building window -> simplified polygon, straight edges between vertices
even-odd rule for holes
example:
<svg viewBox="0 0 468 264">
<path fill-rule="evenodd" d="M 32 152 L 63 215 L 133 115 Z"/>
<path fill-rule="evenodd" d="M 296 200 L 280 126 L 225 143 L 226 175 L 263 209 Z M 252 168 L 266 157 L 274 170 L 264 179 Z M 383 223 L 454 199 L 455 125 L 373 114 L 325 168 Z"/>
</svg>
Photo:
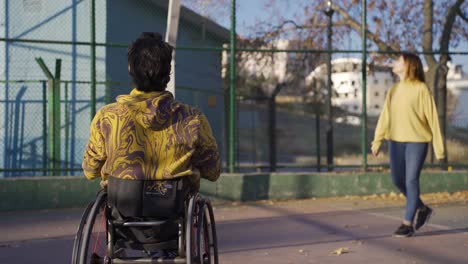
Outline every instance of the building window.
<svg viewBox="0 0 468 264">
<path fill-rule="evenodd" d="M 385 79 L 385 85 L 388 85 L 389 81 L 388 79 Z"/>
<path fill-rule="evenodd" d="M 375 96 L 378 97 L 379 96 L 379 92 L 377 92 L 379 91 L 375 92 Z"/>
<path fill-rule="evenodd" d="M 359 89 L 355 89 L 354 92 L 354 97 L 357 98 L 358 90 Z"/>
<path fill-rule="evenodd" d="M 378 79 L 374 79 L 374 84 L 378 84 L 378 82 L 379 84 Z"/>
<path fill-rule="evenodd" d="M 344 94 L 347 99 L 348 97 L 348 93 L 346 93 Z"/>
<path fill-rule="evenodd" d="M 358 110 L 358 106 L 356 105 L 354 105 L 354 110 Z"/>
<path fill-rule="evenodd" d="M 379 109 L 379 105 L 376 104 L 374 107 L 375 109 Z"/>
<path fill-rule="evenodd" d="M 353 87 L 355 85 L 355 81 L 352 81 L 351 84 Z"/>
</svg>

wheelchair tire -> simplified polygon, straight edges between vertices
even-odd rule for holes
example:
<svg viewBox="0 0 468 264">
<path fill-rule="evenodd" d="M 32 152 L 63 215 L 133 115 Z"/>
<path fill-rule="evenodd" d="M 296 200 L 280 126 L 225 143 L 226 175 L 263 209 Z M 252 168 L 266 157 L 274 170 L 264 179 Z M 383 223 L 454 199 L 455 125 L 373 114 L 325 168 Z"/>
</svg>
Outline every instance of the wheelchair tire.
<svg viewBox="0 0 468 264">
<path fill-rule="evenodd" d="M 197 204 L 197 211 L 196 209 L 197 216 L 195 220 L 196 239 L 195 258 L 195 262 L 197 263 L 204 264 L 205 262 L 204 257 L 206 256 L 209 262 L 209 254 L 205 254 L 207 242 L 207 237 L 205 231 L 206 224 L 205 217 L 205 201 L 203 200 L 199 200 Z"/>
<path fill-rule="evenodd" d="M 207 254 L 207 258 L 203 257 L 203 262 L 201 263 L 208 264 L 218 264 L 219 262 L 218 254 L 217 237 L 215 221 L 214 216 L 213 208 L 210 201 L 206 199 L 205 204 L 205 210 L 204 225 L 203 229 L 206 234 L 205 236 L 208 242 L 208 247 L 206 250 L 205 254 Z"/>
<path fill-rule="evenodd" d="M 91 209 L 94 204 L 94 200 L 87 205 L 87 206 L 85 210 L 82 215 L 80 223 L 75 236 L 74 241 L 73 247 L 71 264 L 77 264 L 79 250 L 81 243 L 82 235 L 84 226 L 85 226 L 89 213 Z"/>
<path fill-rule="evenodd" d="M 218 255 L 217 240 L 213 210 L 211 203 L 207 200 L 203 199 L 199 194 L 190 199 L 187 212 L 186 227 L 186 252 L 187 264 L 197 263 L 198 264 L 218 264 Z"/>
<path fill-rule="evenodd" d="M 106 216 L 107 196 L 107 192 L 100 192 L 97 197 L 86 218 L 86 222 L 81 233 L 76 235 L 82 239 L 79 239 L 79 250 L 77 253 L 77 258 L 73 264 L 107 263 L 108 260 L 107 255 L 107 243 L 108 239 L 107 234 L 107 220 Z"/>
<path fill-rule="evenodd" d="M 198 205 L 198 201 L 200 198 L 198 194 L 190 198 L 187 209 L 186 219 L 185 232 L 185 254 L 187 264 L 193 264 L 194 262 L 195 256 L 194 252 L 195 248 L 195 238 L 194 229 L 195 221 L 197 216 L 197 212 L 196 210 Z"/>
</svg>

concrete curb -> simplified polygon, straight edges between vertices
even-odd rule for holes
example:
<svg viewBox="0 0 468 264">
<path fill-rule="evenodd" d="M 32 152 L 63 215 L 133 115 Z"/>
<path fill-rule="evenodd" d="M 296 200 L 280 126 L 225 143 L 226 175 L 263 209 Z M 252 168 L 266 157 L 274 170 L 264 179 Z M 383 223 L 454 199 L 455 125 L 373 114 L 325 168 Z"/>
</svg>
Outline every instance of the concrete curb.
<svg viewBox="0 0 468 264">
<path fill-rule="evenodd" d="M 262 174 L 223 174 L 217 182 L 202 181 L 201 188 L 201 193 L 211 198 L 215 204 L 230 201 L 249 201 L 273 199 L 278 200 L 351 195 L 364 195 L 397 192 L 388 173 L 264 173 Z M 99 181 L 89 181 L 81 177 L 34 177 L 30 178 L 13 178 L 0 180 L 0 211 L 28 210 L 81 207 L 93 200 L 95 195 L 99 188 Z M 421 193 L 442 192 L 452 192 L 468 190 L 468 172 L 424 172 L 421 177 Z"/>
</svg>

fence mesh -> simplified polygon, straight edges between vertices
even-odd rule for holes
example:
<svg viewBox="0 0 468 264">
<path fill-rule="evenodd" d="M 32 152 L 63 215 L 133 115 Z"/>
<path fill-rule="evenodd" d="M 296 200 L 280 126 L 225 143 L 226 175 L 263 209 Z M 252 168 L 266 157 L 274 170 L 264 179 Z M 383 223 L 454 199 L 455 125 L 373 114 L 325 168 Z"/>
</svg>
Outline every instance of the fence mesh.
<svg viewBox="0 0 468 264">
<path fill-rule="evenodd" d="M 390 52 L 381 52 L 383 43 L 367 40 L 366 77 L 362 76 L 362 40 L 359 30 L 349 25 L 361 22 L 364 12 L 359 1 L 335 1 L 334 13 L 327 12 L 326 1 L 256 0 L 221 1 L 207 0 L 182 0 L 176 52 L 176 99 L 199 107 L 208 117 L 222 154 L 224 167 L 229 168 L 232 162 L 236 171 L 297 170 L 322 171 L 329 167 L 338 170 L 364 166 L 388 166 L 386 143 L 379 157 L 372 157 L 369 148 L 387 91 L 396 80 L 390 66 L 396 55 Z M 89 123 L 93 114 L 92 102 L 96 102 L 96 109 L 113 102 L 118 95 L 128 93 L 132 88 L 127 69 L 127 47 L 142 31 L 155 31 L 165 35 L 168 2 L 148 0 L 139 1 L 117 0 L 108 1 L 78 0 L 55 2 L 40 0 L 3 1 L 0 8 L 0 83 L 3 88 L 0 97 L 0 148 L 6 153 L 0 163 L 0 176 L 80 175 L 82 154 L 89 135 Z M 458 46 L 448 65 L 446 135 L 448 164 L 459 168 L 468 166 L 468 110 L 465 105 L 468 100 L 466 66 L 466 29 L 457 18 L 454 24 L 453 46 Z M 401 42 L 401 49 L 417 50 L 426 66 L 428 57 L 416 43 L 422 39 L 422 34 L 414 34 L 422 24 L 416 21 L 406 37 L 399 37 L 396 33 L 406 28 L 387 14 L 394 12 L 411 15 L 422 10 L 422 1 L 414 1 L 409 8 L 396 1 L 370 1 L 366 9 L 369 32 L 381 36 L 386 29 L 390 39 L 383 41 L 391 46 Z M 54 122 L 49 117 L 52 105 L 48 97 L 50 90 L 46 74 L 35 59 L 41 57 L 53 77 L 60 76 L 60 140 L 52 142 L 48 137 L 48 127 Z M 60 169 L 54 171 L 50 166 L 50 151 L 54 144 L 60 144 Z M 433 25 L 440 36 L 445 13 L 436 11 Z M 363 86 L 366 82 L 367 127 L 363 130 Z M 232 14 L 236 20 L 235 53 L 231 53 Z M 435 10 L 447 10 L 455 1 L 436 2 Z M 331 108 L 327 79 L 329 54 L 331 58 Z M 230 87 L 234 87 L 234 100 L 230 102 Z M 434 52 L 434 60 L 441 60 L 441 54 Z M 428 154 L 429 164 L 437 162 Z M 55 67 L 60 59 L 60 73 Z M 363 145 L 368 154 L 363 156 Z M 332 165 L 328 160 L 332 152 Z M 229 126 L 234 117 L 234 127 Z M 328 36 L 329 24 L 332 30 Z"/>
</svg>

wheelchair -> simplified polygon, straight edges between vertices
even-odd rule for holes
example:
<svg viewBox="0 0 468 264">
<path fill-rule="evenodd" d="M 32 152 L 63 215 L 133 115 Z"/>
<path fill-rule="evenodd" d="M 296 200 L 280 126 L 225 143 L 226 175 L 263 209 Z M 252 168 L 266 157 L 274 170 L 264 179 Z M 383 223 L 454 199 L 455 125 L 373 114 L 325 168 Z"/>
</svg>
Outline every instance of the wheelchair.
<svg viewBox="0 0 468 264">
<path fill-rule="evenodd" d="M 209 200 L 205 198 L 196 191 L 190 190 L 190 185 L 186 179 L 165 180 L 124 180 L 113 177 L 109 177 L 107 189 L 99 191 L 95 200 L 89 203 L 84 212 L 75 237 L 71 264 L 91 264 L 172 263 L 203 264 L 218 264 L 218 257 L 217 238 L 213 208 Z"/>
</svg>

